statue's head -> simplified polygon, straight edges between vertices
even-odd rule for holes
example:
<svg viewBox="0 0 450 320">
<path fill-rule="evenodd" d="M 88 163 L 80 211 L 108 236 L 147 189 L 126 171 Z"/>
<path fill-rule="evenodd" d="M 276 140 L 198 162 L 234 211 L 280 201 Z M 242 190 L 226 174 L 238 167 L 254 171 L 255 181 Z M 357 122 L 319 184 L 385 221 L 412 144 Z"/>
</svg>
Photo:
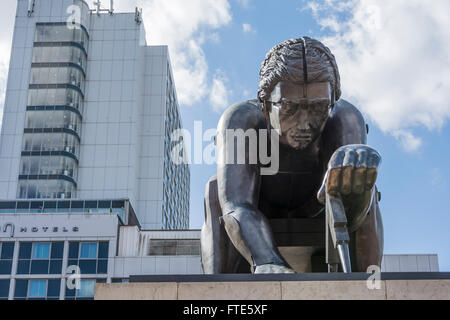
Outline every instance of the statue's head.
<svg viewBox="0 0 450 320">
<path fill-rule="evenodd" d="M 330 50 L 320 42 L 305 36 L 304 38 L 287 40 L 272 48 L 268 53 L 261 66 L 258 93 L 258 98 L 263 104 L 265 114 L 272 127 L 280 134 L 280 142 L 288 145 L 295 149 L 304 149 L 317 139 L 323 131 L 331 109 L 336 101 L 340 98 L 340 78 L 338 68 L 334 57 Z"/>
</svg>

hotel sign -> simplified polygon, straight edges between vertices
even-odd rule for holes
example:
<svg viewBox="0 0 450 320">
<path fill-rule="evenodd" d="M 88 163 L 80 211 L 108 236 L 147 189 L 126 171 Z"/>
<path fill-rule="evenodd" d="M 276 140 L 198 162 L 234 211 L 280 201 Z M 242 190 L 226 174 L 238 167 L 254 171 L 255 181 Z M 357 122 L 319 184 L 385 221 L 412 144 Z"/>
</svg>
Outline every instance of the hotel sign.
<svg viewBox="0 0 450 320">
<path fill-rule="evenodd" d="M 51 238 L 74 237 L 78 238 L 103 237 L 116 237 L 118 232 L 119 220 L 116 214 L 93 214 L 0 214 L 0 238 L 4 239 L 19 238 Z"/>
<path fill-rule="evenodd" d="M 4 225 L 0 225 L 0 232 L 9 234 L 9 237 L 14 237 L 18 233 L 28 233 L 26 232 L 36 233 L 40 231 L 44 233 L 53 233 L 51 234 L 58 233 L 79 232 L 79 226 L 66 227 L 68 226 L 59 227 L 61 226 L 41 226 L 43 227 L 34 226 L 30 227 L 26 226 L 18 226 L 17 229 L 15 223 L 5 223 Z"/>
</svg>

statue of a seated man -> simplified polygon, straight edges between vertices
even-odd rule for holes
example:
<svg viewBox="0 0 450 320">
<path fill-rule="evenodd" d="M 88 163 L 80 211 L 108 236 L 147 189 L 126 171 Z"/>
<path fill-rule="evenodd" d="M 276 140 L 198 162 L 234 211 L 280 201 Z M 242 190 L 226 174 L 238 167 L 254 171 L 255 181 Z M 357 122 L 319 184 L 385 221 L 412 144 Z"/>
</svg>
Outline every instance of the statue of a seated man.
<svg viewBox="0 0 450 320">
<path fill-rule="evenodd" d="M 244 258 L 250 264 L 252 273 L 290 273 L 294 272 L 279 252 L 268 219 L 316 217 L 323 214 L 325 194 L 340 195 L 347 214 L 352 266 L 353 271 L 365 272 L 370 265 L 381 265 L 383 246 L 383 229 L 375 183 L 381 158 L 378 152 L 366 144 L 366 124 L 360 112 L 351 104 L 341 99 L 340 78 L 335 59 L 330 50 L 319 41 L 305 37 L 285 41 L 270 50 L 261 66 L 258 93 L 258 99 L 239 103 L 228 108 L 221 117 L 217 130 L 217 175 L 211 178 L 206 187 L 206 199 L 217 198 L 218 202 L 205 201 L 205 222 L 202 229 L 201 238 L 203 269 L 205 273 L 235 273 L 239 259 Z M 231 149 L 227 134 L 229 130 L 240 130 L 246 131 L 251 130 L 269 130 L 268 149 L 276 151 L 279 162 L 277 171 L 270 174 L 262 174 L 262 170 L 268 166 L 259 159 L 254 163 L 250 162 L 257 148 L 251 145 L 250 139 L 245 139 L 244 162 L 236 161 L 236 153 L 243 152 L 233 143 Z"/>
</svg>

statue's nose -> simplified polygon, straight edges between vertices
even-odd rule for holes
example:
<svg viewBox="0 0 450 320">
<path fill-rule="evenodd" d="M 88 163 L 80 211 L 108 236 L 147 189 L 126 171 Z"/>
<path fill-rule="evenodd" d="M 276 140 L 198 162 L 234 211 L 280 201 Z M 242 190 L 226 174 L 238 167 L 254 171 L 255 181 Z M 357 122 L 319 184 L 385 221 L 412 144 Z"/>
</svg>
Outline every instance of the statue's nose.
<svg viewBox="0 0 450 320">
<path fill-rule="evenodd" d="M 307 113 L 305 112 L 301 112 L 297 124 L 297 129 L 303 131 L 308 131 L 311 129 L 310 124 L 309 118 Z"/>
</svg>

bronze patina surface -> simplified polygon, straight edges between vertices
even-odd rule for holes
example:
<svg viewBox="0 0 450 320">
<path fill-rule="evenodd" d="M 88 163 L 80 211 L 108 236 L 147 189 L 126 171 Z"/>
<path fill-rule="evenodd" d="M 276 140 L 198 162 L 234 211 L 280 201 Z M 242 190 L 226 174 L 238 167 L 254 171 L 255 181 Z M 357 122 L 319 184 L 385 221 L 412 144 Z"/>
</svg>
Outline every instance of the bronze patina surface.
<svg viewBox="0 0 450 320">
<path fill-rule="evenodd" d="M 205 222 L 202 229 L 201 240 L 203 269 L 205 274 L 237 273 L 244 260 L 251 266 L 247 272 L 260 273 L 290 273 L 294 272 L 279 252 L 270 224 L 270 220 L 295 218 L 316 219 L 325 219 L 325 200 L 342 202 L 346 217 L 345 231 L 350 239 L 345 243 L 351 259 L 351 270 L 365 272 L 370 265 L 380 265 L 383 251 L 383 228 L 375 183 L 381 160 L 380 154 L 367 144 L 366 124 L 362 115 L 355 106 L 340 98 L 341 94 L 339 72 L 334 56 L 326 46 L 317 40 L 305 37 L 285 41 L 270 50 L 261 66 L 257 100 L 250 100 L 232 105 L 222 115 L 217 128 L 217 173 L 207 184 L 205 198 Z M 249 130 L 276 132 L 279 142 L 269 139 L 268 144 L 277 143 L 278 169 L 274 174 L 261 174 L 265 165 L 259 159 L 255 164 L 251 160 L 255 149 L 248 138 L 245 143 L 245 150 L 238 150 L 237 144 L 230 145 L 226 131 L 239 129 L 245 132 Z M 246 161 L 241 163 L 227 161 L 242 151 Z"/>
</svg>

